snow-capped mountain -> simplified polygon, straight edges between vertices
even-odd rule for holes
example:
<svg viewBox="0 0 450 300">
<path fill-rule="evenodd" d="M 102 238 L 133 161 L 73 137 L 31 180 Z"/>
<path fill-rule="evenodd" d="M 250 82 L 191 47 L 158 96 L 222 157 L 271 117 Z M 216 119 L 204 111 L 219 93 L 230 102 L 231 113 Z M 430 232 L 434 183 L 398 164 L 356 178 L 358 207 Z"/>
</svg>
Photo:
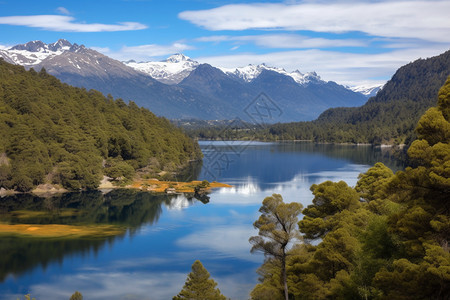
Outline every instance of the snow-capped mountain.
<svg viewBox="0 0 450 300">
<path fill-rule="evenodd" d="M 267 122 L 282 122 L 314 120 L 326 109 L 339 106 L 343 107 L 360 106 L 368 99 L 360 93 L 355 93 L 348 88 L 330 81 L 324 81 L 315 73 L 288 72 L 283 69 L 261 65 L 230 69 L 220 69 L 207 64 L 201 64 L 181 54 L 174 55 L 163 61 L 157 62 L 138 63 L 131 61 L 124 63 L 102 54 L 83 45 L 72 44 L 64 39 L 51 44 L 35 41 L 12 47 L 0 47 L 0 56 L 7 62 L 22 65 L 28 69 L 32 67 L 38 72 L 42 67 L 50 74 L 71 85 L 100 91 L 105 95 L 111 94 L 115 98 L 121 98 L 126 101 L 133 100 L 136 104 L 148 108 L 157 115 L 173 119 L 194 118 L 207 120 L 216 119 L 227 120 L 239 118 L 246 121 L 252 121 L 252 116 L 245 108 L 264 92 L 280 109 L 279 119 L 267 120 Z"/>
<path fill-rule="evenodd" d="M 0 49 L 0 56 L 4 58 L 8 62 L 21 65 L 28 67 L 34 66 L 39 64 L 46 59 L 60 55 L 67 51 L 77 51 L 81 46 L 74 44 L 72 45 L 68 40 L 61 39 L 56 42 L 51 44 L 46 44 L 41 41 L 32 41 L 25 44 L 17 45 L 8 49 Z"/>
<path fill-rule="evenodd" d="M 360 93 L 368 97 L 369 98 L 375 96 L 378 92 L 384 85 L 383 84 L 380 84 L 376 85 L 363 85 L 351 87 L 346 87 L 353 91 L 359 93 Z"/>
<path fill-rule="evenodd" d="M 28 68 L 33 67 L 41 67 L 45 60 L 61 61 L 71 64 L 81 70 L 82 65 L 90 64 L 90 61 L 82 60 L 77 63 L 69 59 L 61 60 L 57 58 L 62 55 L 67 56 L 71 52 L 94 51 L 77 44 L 72 44 L 63 38 L 54 43 L 46 44 L 41 41 L 34 41 L 8 48 L 0 48 L 0 55 L 6 62 L 22 65 Z M 175 85 L 179 83 L 201 64 L 200 63 L 182 54 L 178 53 L 173 55 L 162 61 L 137 62 L 132 60 L 122 63 L 135 70 L 149 75 L 158 81 L 166 84 Z M 234 68 L 218 68 L 223 72 L 230 77 L 239 79 L 247 83 L 251 82 L 260 75 L 263 70 L 273 71 L 283 75 L 291 77 L 296 82 L 301 85 L 312 83 L 318 84 L 325 83 L 316 72 L 303 73 L 298 70 L 292 72 L 288 72 L 281 68 L 268 66 L 264 64 L 256 65 L 250 65 Z M 383 85 L 363 85 L 365 86 L 347 87 L 350 90 L 368 97 L 374 96 Z M 92 63 L 100 69 L 99 62 L 97 61 Z M 116 69 L 121 67 L 116 64 Z"/>
<path fill-rule="evenodd" d="M 130 61 L 124 62 L 127 66 L 131 67 L 137 70 L 148 74 L 155 79 L 163 83 L 170 84 L 177 84 L 185 78 L 197 67 L 198 67 L 199 63 L 182 54 L 174 54 L 165 60 L 157 62 L 140 62 Z"/>
<path fill-rule="evenodd" d="M 174 54 L 165 60 L 156 62 L 152 61 L 146 62 L 136 62 L 132 60 L 124 63 L 128 66 L 140 71 L 148 74 L 155 79 L 166 84 L 177 84 L 185 78 L 195 69 L 200 65 L 200 63 L 182 54 Z M 299 84 L 306 84 L 310 82 L 318 83 L 323 82 L 320 77 L 314 72 L 304 74 L 297 70 L 293 72 L 288 72 L 281 68 L 271 67 L 264 64 L 256 65 L 249 64 L 248 66 L 233 68 L 229 68 L 217 67 L 223 72 L 230 77 L 237 78 L 246 82 L 250 82 L 259 76 L 263 70 L 267 70 L 276 72 L 292 78 Z"/>
<path fill-rule="evenodd" d="M 233 68 L 235 69 L 227 68 L 219 68 L 225 73 L 231 76 L 234 76 L 246 82 L 251 82 L 260 75 L 263 70 L 267 70 L 276 72 L 292 78 L 299 84 L 306 84 L 312 81 L 318 83 L 322 81 L 320 77 L 314 72 L 304 74 L 297 70 L 293 72 L 288 72 L 282 68 L 272 67 L 265 65 L 266 64 L 254 65 L 250 64 L 250 65 L 243 67 Z"/>
</svg>

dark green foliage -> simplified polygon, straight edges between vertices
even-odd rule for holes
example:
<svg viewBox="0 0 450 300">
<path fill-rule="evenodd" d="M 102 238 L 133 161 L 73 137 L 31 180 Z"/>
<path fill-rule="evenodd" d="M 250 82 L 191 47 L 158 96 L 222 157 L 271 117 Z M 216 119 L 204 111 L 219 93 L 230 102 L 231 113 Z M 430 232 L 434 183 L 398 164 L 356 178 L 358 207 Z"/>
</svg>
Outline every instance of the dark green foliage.
<svg viewBox="0 0 450 300">
<path fill-rule="evenodd" d="M 289 244 L 297 242 L 300 238 L 298 230 L 296 227 L 297 218 L 303 208 L 301 204 L 296 202 L 288 203 L 284 203 L 281 194 L 275 194 L 265 198 L 259 211 L 261 215 L 253 225 L 258 230 L 258 236 L 251 237 L 249 241 L 253 246 L 250 252 L 260 251 L 271 260 L 278 262 L 281 268 L 279 275 L 280 284 L 284 295 L 284 299 L 288 300 L 288 290 L 286 268 L 286 260 L 288 256 Z"/>
<path fill-rule="evenodd" d="M 164 170 L 171 171 L 193 159 L 200 158 L 199 146 L 173 126 L 165 119 L 157 117 L 149 111 L 138 107 L 133 101 L 127 105 L 121 98 L 115 101 L 94 90 L 89 91 L 64 84 L 46 73 L 45 68 L 38 73 L 31 71 L 27 72 L 21 67 L 8 64 L 0 59 L 0 187 L 22 191 L 27 191 L 42 183 L 58 183 L 69 189 L 87 189 L 96 188 L 104 174 L 116 178 L 132 178 L 136 170 L 143 168 L 156 171 Z"/>
<path fill-rule="evenodd" d="M 183 288 L 178 295 L 173 297 L 174 300 L 184 300 L 182 299 L 191 300 L 226 300 L 226 297 L 221 294 L 220 290 L 217 287 L 216 289 L 217 283 L 211 278 L 209 273 L 199 260 L 196 260 L 192 266 L 192 272 L 188 274 L 187 279 Z"/>
<path fill-rule="evenodd" d="M 429 109 L 421 118 L 417 126 L 418 139 L 413 142 L 408 153 L 414 165 L 394 174 L 382 164 L 378 163 L 360 176 L 355 190 L 344 183 L 325 182 L 311 187 L 314 195 L 313 203 L 303 210 L 304 218 L 298 223 L 306 241 L 321 238 L 317 245 L 299 244 L 291 251 L 287 266 L 289 292 L 293 299 L 450 299 L 450 255 L 449 251 L 450 219 L 449 197 L 450 191 L 450 117 L 448 113 L 450 105 L 450 77 L 439 93 L 438 107 Z M 280 298 L 279 283 L 271 279 L 271 274 L 276 274 L 282 268 L 267 260 L 260 269 L 262 275 L 260 284 L 255 287 L 251 294 L 254 299 L 269 299 L 274 292 L 273 299 Z"/>
<path fill-rule="evenodd" d="M 83 300 L 83 297 L 81 293 L 77 291 L 70 297 L 70 299 L 68 300 Z"/>
</svg>

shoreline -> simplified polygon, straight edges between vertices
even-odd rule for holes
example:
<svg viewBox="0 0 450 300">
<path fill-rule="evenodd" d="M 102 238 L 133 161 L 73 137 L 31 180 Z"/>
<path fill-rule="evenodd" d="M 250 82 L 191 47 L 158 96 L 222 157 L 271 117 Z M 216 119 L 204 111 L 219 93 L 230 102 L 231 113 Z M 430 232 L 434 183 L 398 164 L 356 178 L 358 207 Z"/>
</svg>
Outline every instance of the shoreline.
<svg viewBox="0 0 450 300">
<path fill-rule="evenodd" d="M 214 181 L 210 183 L 206 181 L 195 180 L 189 182 L 167 181 L 161 181 L 157 179 L 145 179 L 135 180 L 130 184 L 123 186 L 114 185 L 110 180 L 104 178 L 96 189 L 92 189 L 105 193 L 106 193 L 114 189 L 131 189 L 160 194 L 170 194 L 193 193 L 197 193 L 202 194 L 210 192 L 211 189 L 216 188 L 227 188 L 232 187 L 231 185 Z M 54 195 L 63 194 L 73 192 L 81 192 L 79 191 L 74 191 L 65 189 L 58 185 L 44 184 L 39 186 L 28 192 L 21 192 L 13 190 L 0 189 L 0 198 L 17 195 L 18 194 L 32 194 L 41 197 L 50 197 Z"/>
<path fill-rule="evenodd" d="M 227 142 L 225 141 L 234 142 L 263 142 L 267 143 L 284 142 L 306 142 L 315 144 L 332 145 L 338 145 L 361 146 L 370 146 L 382 148 L 396 147 L 403 148 L 407 145 L 405 144 L 378 144 L 358 142 L 359 143 L 343 142 L 338 143 L 330 142 L 316 142 L 312 140 L 271 140 L 249 139 L 202 139 L 194 138 L 198 141 L 207 142 L 216 142 L 220 141 Z"/>
</svg>

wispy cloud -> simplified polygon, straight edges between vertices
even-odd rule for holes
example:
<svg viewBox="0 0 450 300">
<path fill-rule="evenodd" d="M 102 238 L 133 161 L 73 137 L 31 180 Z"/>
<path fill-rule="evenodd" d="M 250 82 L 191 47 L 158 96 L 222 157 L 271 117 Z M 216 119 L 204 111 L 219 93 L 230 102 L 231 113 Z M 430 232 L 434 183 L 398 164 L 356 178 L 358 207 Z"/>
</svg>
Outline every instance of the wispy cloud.
<svg viewBox="0 0 450 300">
<path fill-rule="evenodd" d="M 69 10 L 64 7 L 59 7 L 55 10 L 58 12 L 65 15 L 69 15 L 71 14 Z"/>
<path fill-rule="evenodd" d="M 268 4 L 264 3 L 227 5 L 208 10 L 186 11 L 179 13 L 178 17 L 209 30 L 237 30 L 260 29 L 295 30 L 306 30 L 318 32 L 324 32 L 339 33 L 356 31 L 363 32 L 372 36 L 417 38 L 431 41 L 450 42 L 450 19 L 448 15 L 450 8 L 450 1 L 444 0 L 436 0 L 432 1 L 393 1 L 359 2 L 352 1 L 331 3 L 316 3 L 308 2 L 297 4 Z"/>
<path fill-rule="evenodd" d="M 268 48 L 290 48 L 294 49 L 309 48 L 320 48 L 343 47 L 364 47 L 368 45 L 367 41 L 352 39 L 336 39 L 312 38 L 296 34 L 264 34 L 262 35 L 255 35 L 237 36 L 225 35 L 201 37 L 196 39 L 197 41 L 204 42 L 215 42 L 213 43 L 225 42 L 246 43 L 251 42 L 258 46 Z"/>
<path fill-rule="evenodd" d="M 183 42 L 175 42 L 169 45 L 151 44 L 135 46 L 126 46 L 122 47 L 119 51 L 112 51 L 108 48 L 93 48 L 104 54 L 112 57 L 119 60 L 127 60 L 131 59 L 144 61 L 151 60 L 168 56 L 173 54 L 182 52 L 188 50 L 194 49 L 194 47 L 187 44 Z"/>
<path fill-rule="evenodd" d="M 116 24 L 111 24 L 91 23 L 91 24 L 76 22 L 75 18 L 70 16 L 54 15 L 33 15 L 31 16 L 12 16 L 0 17 L 0 24 L 38 28 L 44 30 L 62 32 L 108 32 L 119 31 L 140 30 L 145 29 L 148 27 L 143 24 L 135 22 L 120 22 Z"/>
<path fill-rule="evenodd" d="M 197 57 L 196 60 L 216 66 L 229 68 L 233 68 L 237 66 L 244 66 L 248 64 L 258 64 L 265 63 L 271 66 L 281 67 L 289 71 L 297 69 L 303 72 L 316 71 L 325 80 L 330 80 L 335 81 L 341 84 L 346 84 L 352 86 L 364 83 L 374 84 L 378 83 L 382 84 L 394 74 L 395 70 L 404 65 L 419 58 L 425 58 L 440 54 L 449 48 L 444 46 L 431 49 L 427 48 L 404 49 L 400 49 L 388 52 L 375 54 L 367 54 L 349 53 L 316 49 L 271 52 L 263 54 L 249 53 L 241 53 L 219 56 L 211 56 Z"/>
</svg>

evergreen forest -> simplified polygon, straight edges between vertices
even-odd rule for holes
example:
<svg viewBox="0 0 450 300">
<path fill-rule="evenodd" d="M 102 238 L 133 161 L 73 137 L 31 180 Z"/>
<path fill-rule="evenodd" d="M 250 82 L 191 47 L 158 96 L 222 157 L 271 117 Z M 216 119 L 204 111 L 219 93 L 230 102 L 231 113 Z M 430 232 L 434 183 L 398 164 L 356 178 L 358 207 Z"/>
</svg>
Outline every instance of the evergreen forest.
<svg viewBox="0 0 450 300">
<path fill-rule="evenodd" d="M 201 153 L 197 144 L 167 120 L 156 116 L 148 110 L 137 106 L 133 101 L 127 104 L 122 100 L 103 96 L 100 92 L 73 87 L 62 83 L 43 69 L 39 72 L 33 70 L 27 71 L 22 67 L 9 64 L 0 59 L 0 188 L 26 192 L 41 184 L 47 183 L 59 185 L 70 190 L 95 189 L 105 175 L 115 180 L 131 179 L 138 172 L 153 174 L 163 171 L 174 172 L 192 160 L 201 159 Z"/>
</svg>

